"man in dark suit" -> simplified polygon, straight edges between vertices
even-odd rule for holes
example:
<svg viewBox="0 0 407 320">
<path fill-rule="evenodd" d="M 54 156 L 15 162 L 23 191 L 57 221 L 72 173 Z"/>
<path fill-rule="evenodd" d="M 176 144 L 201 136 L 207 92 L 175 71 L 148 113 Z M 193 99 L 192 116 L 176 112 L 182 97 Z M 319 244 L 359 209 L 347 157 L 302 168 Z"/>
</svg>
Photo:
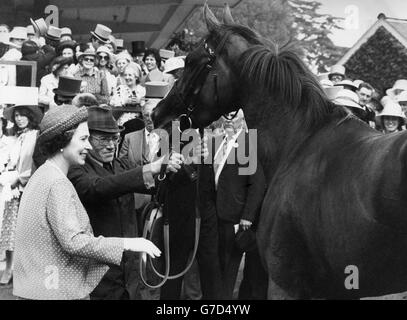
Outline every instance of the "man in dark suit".
<svg viewBox="0 0 407 320">
<path fill-rule="evenodd" d="M 89 107 L 89 114 L 88 123 L 92 148 L 83 166 L 75 166 L 70 169 L 68 175 L 88 213 L 95 236 L 116 237 L 137 237 L 137 224 L 135 214 L 133 192 L 140 192 L 149 193 L 155 185 L 154 176 L 159 173 L 162 160 L 158 160 L 148 165 L 138 166 L 132 169 L 126 161 L 114 158 L 121 130 L 114 120 L 111 109 L 106 105 Z M 141 283 L 138 271 L 138 256 L 129 252 L 124 252 L 121 266 L 111 266 L 99 284 L 91 294 L 92 299 L 151 299 L 146 290 L 141 290 Z M 175 153 L 170 159 L 168 166 L 169 171 L 177 171 L 180 167 L 182 156 Z"/>
<path fill-rule="evenodd" d="M 250 138 L 245 129 L 243 117 L 241 113 L 233 120 L 224 122 L 225 135 L 213 155 L 213 164 L 204 166 L 202 176 L 202 200 L 204 204 L 204 210 L 211 211 L 216 214 L 218 230 L 218 256 L 222 272 L 224 292 L 223 298 L 232 299 L 239 267 L 243 253 L 236 243 L 236 233 L 240 228 L 240 232 L 252 232 L 255 226 L 264 196 L 266 185 L 262 169 L 257 162 L 257 158 L 252 154 L 247 158 L 241 156 L 249 151 L 254 152 L 256 148 L 250 149 Z M 246 252 L 246 266 L 254 263 L 258 265 L 253 271 L 260 273 L 262 268 L 257 252 L 252 253 Z M 240 173 L 251 166 L 250 161 L 256 161 L 257 168 L 254 172 Z M 261 281 L 256 281 L 255 290 L 262 290 L 266 299 L 266 290 L 259 288 Z M 266 276 L 263 283 L 267 284 Z M 250 274 L 249 279 L 254 275 Z"/>
</svg>

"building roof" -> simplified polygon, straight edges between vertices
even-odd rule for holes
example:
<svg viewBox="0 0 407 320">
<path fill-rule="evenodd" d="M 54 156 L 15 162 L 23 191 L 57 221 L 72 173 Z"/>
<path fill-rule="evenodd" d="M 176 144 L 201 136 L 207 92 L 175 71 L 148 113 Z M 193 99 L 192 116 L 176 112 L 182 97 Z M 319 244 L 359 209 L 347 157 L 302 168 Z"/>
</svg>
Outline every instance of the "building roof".
<svg viewBox="0 0 407 320">
<path fill-rule="evenodd" d="M 366 32 L 347 53 L 339 60 L 337 64 L 341 64 L 343 65 L 358 51 L 360 47 L 370 39 L 376 32 L 380 27 L 383 27 L 400 42 L 403 46 L 407 48 L 407 20 L 402 19 L 388 18 L 382 13 L 378 15 L 378 19 L 374 25 L 369 29 Z"/>
<path fill-rule="evenodd" d="M 88 41 L 90 36 L 89 32 L 94 30 L 97 23 L 105 25 L 112 29 L 114 37 L 122 39 L 127 43 L 138 40 L 146 42 L 146 46 L 159 48 L 165 46 L 173 33 L 179 29 L 184 21 L 191 15 L 193 11 L 203 6 L 206 1 L 211 7 L 221 7 L 227 2 L 232 9 L 242 0 L 114 0 L 0 0 L 0 21 L 12 25 L 28 26 L 30 17 L 35 19 L 48 16 L 44 12 L 45 7 L 49 4 L 55 5 L 59 11 L 59 27 L 70 27 L 76 38 L 82 41 Z"/>
</svg>

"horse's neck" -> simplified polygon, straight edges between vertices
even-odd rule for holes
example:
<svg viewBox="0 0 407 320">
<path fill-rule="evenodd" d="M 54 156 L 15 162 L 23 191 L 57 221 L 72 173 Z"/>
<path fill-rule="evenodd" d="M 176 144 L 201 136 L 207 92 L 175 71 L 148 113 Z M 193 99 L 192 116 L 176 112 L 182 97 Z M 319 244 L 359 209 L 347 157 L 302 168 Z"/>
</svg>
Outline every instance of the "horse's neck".
<svg viewBox="0 0 407 320">
<path fill-rule="evenodd" d="M 301 128 L 296 128 L 293 124 L 293 114 L 280 112 L 273 114 L 268 107 L 264 107 L 258 104 L 252 105 L 249 103 L 244 111 L 246 120 L 249 128 L 257 130 L 258 158 L 263 167 L 266 176 L 269 182 L 272 177 L 281 163 L 281 161 L 286 161 L 294 150 L 293 147 L 300 145 L 300 140 L 306 136 L 305 130 Z"/>
</svg>

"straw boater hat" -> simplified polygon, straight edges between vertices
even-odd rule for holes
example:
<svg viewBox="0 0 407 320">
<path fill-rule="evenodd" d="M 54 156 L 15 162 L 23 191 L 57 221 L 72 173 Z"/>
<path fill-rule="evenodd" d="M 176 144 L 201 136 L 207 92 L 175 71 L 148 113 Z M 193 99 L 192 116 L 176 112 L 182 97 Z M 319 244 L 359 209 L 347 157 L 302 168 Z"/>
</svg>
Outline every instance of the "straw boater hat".
<svg viewBox="0 0 407 320">
<path fill-rule="evenodd" d="M 346 89 L 341 89 L 343 90 L 339 91 L 336 97 L 333 101 L 336 104 L 348 107 L 360 109 L 364 110 L 362 106 L 359 103 L 359 99 L 358 95 L 354 92 L 350 90 Z"/>
<path fill-rule="evenodd" d="M 14 112 L 16 109 L 24 108 L 30 111 L 37 122 L 40 122 L 43 116 L 43 114 L 38 105 L 13 105 L 15 106 L 8 107 L 5 109 L 4 110 L 4 117 L 8 120 L 12 122 L 13 122 L 13 118 Z"/>
<path fill-rule="evenodd" d="M 101 42 L 105 43 L 109 42 L 109 36 L 111 35 L 112 31 L 111 29 L 101 24 L 97 24 L 94 31 L 91 31 L 90 33 Z"/>
<path fill-rule="evenodd" d="M 61 37 L 61 29 L 50 25 L 45 36 L 45 38 L 55 41 L 59 41 Z"/>
<path fill-rule="evenodd" d="M 43 18 L 38 19 L 34 21 L 31 17 L 30 20 L 30 21 L 34 28 L 37 33 L 39 33 L 39 35 L 43 36 L 47 33 L 48 27 L 48 26 Z"/>
<path fill-rule="evenodd" d="M 124 47 L 124 40 L 122 39 L 115 39 L 115 44 L 117 49 L 123 49 Z"/>
<path fill-rule="evenodd" d="M 77 125 L 81 123 L 86 121 L 88 117 L 88 112 L 86 107 L 78 108 L 74 106 L 70 105 L 61 105 L 54 107 L 48 111 L 42 120 L 40 124 L 40 134 L 38 139 L 42 141 L 46 141 L 51 139 L 73 128 Z"/>
<path fill-rule="evenodd" d="M 70 28 L 66 27 L 62 27 L 64 28 L 61 28 L 61 37 L 64 36 L 68 35 L 71 36 L 72 36 L 72 32 Z"/>
<path fill-rule="evenodd" d="M 166 62 L 164 68 L 164 73 L 171 73 L 179 69 L 181 69 L 185 67 L 185 63 L 183 59 L 178 57 L 172 57 L 174 58 L 169 58 Z"/>
<path fill-rule="evenodd" d="M 376 116 L 379 118 L 385 116 L 392 116 L 400 118 L 403 123 L 405 122 L 406 118 L 399 103 L 395 102 L 392 98 L 386 96 L 382 98 L 381 103 L 383 106 L 383 110 Z"/>
<path fill-rule="evenodd" d="M 341 65 L 335 65 L 333 66 L 332 66 L 330 71 L 328 75 L 329 80 L 334 75 L 340 75 L 344 77 L 345 77 L 345 67 Z"/>
</svg>

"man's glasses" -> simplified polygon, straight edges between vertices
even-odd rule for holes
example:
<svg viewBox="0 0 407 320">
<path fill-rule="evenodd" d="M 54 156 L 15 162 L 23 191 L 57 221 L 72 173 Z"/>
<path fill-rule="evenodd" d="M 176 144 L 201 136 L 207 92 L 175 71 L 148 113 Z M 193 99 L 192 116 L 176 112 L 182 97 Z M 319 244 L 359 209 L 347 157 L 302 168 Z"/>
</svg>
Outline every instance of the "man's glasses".
<svg viewBox="0 0 407 320">
<path fill-rule="evenodd" d="M 105 55 L 98 55 L 98 56 L 101 60 L 105 60 L 108 61 L 109 60 L 109 56 Z"/>
<path fill-rule="evenodd" d="M 95 62 L 95 59 L 93 58 L 86 58 L 86 57 L 82 60 L 89 62 Z"/>
<path fill-rule="evenodd" d="M 91 138 L 100 145 L 105 146 L 110 145 L 111 141 L 115 146 L 120 143 L 121 137 L 119 136 L 104 136 L 100 135 L 96 136 L 95 135 L 91 135 Z"/>
</svg>

